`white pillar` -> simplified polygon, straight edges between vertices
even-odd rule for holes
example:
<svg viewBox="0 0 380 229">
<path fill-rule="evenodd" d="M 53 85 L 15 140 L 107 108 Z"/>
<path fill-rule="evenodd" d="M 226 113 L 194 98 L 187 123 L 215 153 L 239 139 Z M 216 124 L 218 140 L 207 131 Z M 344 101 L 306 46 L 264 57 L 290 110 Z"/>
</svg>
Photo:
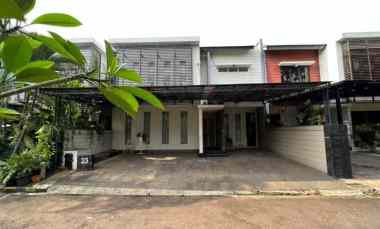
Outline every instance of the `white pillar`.
<svg viewBox="0 0 380 229">
<path fill-rule="evenodd" d="M 203 154 L 204 153 L 203 148 L 203 112 L 201 108 L 199 106 L 198 108 L 198 136 L 199 140 L 198 138 L 199 148 L 199 154 Z"/>
</svg>

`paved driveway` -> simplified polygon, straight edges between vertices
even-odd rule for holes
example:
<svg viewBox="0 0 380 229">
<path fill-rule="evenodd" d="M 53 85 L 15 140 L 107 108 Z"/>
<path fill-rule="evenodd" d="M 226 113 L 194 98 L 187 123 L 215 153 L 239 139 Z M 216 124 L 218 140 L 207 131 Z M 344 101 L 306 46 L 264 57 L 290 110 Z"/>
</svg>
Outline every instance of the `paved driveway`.
<svg viewBox="0 0 380 229">
<path fill-rule="evenodd" d="M 59 173 L 48 179 L 45 183 L 64 185 L 71 185 L 141 189 L 197 190 L 243 190 L 252 191 L 262 187 L 280 189 L 275 185 L 285 181 L 292 181 L 293 185 L 292 189 L 297 189 L 297 182 L 302 183 L 302 187 L 310 183 L 319 186 L 321 185 L 314 181 L 326 181 L 336 183 L 334 179 L 316 170 L 288 160 L 263 152 L 255 151 L 253 152 L 236 153 L 228 157 L 216 158 L 200 158 L 193 154 L 189 153 L 173 153 L 154 155 L 146 155 L 122 154 L 102 162 L 98 163 L 93 171 L 78 172 L 66 171 Z"/>
<path fill-rule="evenodd" d="M 211 198 L 187 197 L 149 197 L 81 196 L 55 196 L 51 195 L 37 196 L 28 196 L 16 195 L 0 200 L 0 228 L 25 229 L 25 228 L 48 229 L 84 228 L 99 229 L 139 228 L 166 229 L 188 228 L 205 229 L 228 229 L 233 228 L 266 229 L 323 229 L 373 229 L 380 228 L 380 199 L 344 198 L 340 199 L 326 198 L 262 198 L 258 199 L 247 197 Z"/>
<path fill-rule="evenodd" d="M 351 154 L 352 164 L 353 174 L 354 178 L 361 179 L 380 179 L 380 154 L 377 154 L 365 152 L 354 152 Z"/>
</svg>

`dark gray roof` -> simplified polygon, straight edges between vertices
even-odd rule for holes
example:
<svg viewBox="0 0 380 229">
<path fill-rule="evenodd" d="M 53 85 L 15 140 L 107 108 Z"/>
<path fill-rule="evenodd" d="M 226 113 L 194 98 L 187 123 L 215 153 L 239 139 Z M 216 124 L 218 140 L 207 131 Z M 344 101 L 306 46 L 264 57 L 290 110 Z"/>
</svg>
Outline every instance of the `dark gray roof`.
<svg viewBox="0 0 380 229">
<path fill-rule="evenodd" d="M 256 46 L 252 45 L 247 45 L 243 46 L 205 46 L 199 48 L 202 50 L 219 49 L 252 49 Z"/>
</svg>

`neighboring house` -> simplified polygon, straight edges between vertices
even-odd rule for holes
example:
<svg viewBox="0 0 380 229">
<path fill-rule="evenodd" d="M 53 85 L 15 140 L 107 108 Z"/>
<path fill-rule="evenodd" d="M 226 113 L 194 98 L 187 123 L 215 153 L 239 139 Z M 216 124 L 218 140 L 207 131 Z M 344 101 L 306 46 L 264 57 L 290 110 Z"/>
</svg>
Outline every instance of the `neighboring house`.
<svg viewBox="0 0 380 229">
<path fill-rule="evenodd" d="M 359 32 L 355 33 L 345 33 L 341 39 L 337 42 L 339 77 L 340 80 L 380 80 L 380 32 Z M 349 100 L 345 101 L 345 105 L 343 108 L 343 119 L 348 128 L 351 146 L 355 149 L 359 148 L 360 144 L 357 134 L 355 130 L 361 124 L 380 125 L 380 105 L 378 97 L 353 97 Z"/>
<path fill-rule="evenodd" d="M 88 72 L 93 70 L 97 68 L 104 71 L 106 66 L 105 59 L 105 53 L 95 40 L 90 38 L 82 38 L 80 39 L 71 39 L 71 41 L 77 45 L 80 49 L 82 53 L 86 60 L 85 70 Z M 71 76 L 81 73 L 80 68 L 74 64 L 61 59 L 60 57 L 56 57 L 55 59 L 57 63 L 56 65 L 56 69 L 60 75 Z"/>
</svg>

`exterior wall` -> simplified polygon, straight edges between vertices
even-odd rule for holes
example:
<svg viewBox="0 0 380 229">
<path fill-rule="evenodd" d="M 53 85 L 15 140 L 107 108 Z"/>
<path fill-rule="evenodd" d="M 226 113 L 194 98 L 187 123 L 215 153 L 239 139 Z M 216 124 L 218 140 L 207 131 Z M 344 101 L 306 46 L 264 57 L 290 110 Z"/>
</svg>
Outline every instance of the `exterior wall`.
<svg viewBox="0 0 380 229">
<path fill-rule="evenodd" d="M 317 82 L 321 80 L 321 77 L 319 63 L 319 52 L 313 50 L 299 51 L 290 51 L 266 51 L 266 68 L 268 83 L 282 83 L 281 77 L 280 66 L 279 67 L 280 62 L 285 61 L 314 61 L 316 62 L 309 67 L 309 76 L 311 82 Z"/>
<path fill-rule="evenodd" d="M 128 68 L 134 70 L 140 74 L 144 81 L 141 85 L 145 86 L 179 86 L 198 84 L 200 80 L 199 65 L 199 47 L 190 45 L 182 44 L 169 45 L 169 44 L 142 44 L 135 45 L 137 44 L 114 45 L 116 49 L 117 54 L 120 64 L 124 64 Z M 115 78 L 114 83 L 120 85 L 129 85 L 135 83 L 125 80 Z"/>
<path fill-rule="evenodd" d="M 132 122 L 131 144 L 125 144 L 125 130 L 126 114 L 118 109 L 113 107 L 112 118 L 112 128 L 113 132 L 112 149 L 119 150 L 136 150 L 138 140 L 136 136 L 138 132 L 143 132 L 143 112 L 151 112 L 151 121 L 150 144 L 144 145 L 144 150 L 197 150 L 199 149 L 198 122 L 199 124 L 198 107 L 189 104 L 187 105 L 177 105 L 167 106 L 166 112 L 169 112 L 169 144 L 162 144 L 162 112 L 149 106 L 142 107 L 136 117 Z M 257 108 L 255 107 L 227 107 L 225 109 L 225 114 L 228 114 L 229 120 L 229 136 L 232 140 L 235 147 L 242 148 L 247 148 L 246 123 L 246 112 L 255 112 Z M 180 125 L 180 111 L 188 111 L 188 144 L 181 144 L 180 141 L 181 134 Z M 235 131 L 235 114 L 241 113 L 241 139 L 240 143 L 237 143 Z M 257 131 L 257 142 L 259 142 L 259 131 Z M 207 110 L 203 110 L 203 112 L 208 112 Z M 258 122 L 257 126 L 260 126 Z"/>
<path fill-rule="evenodd" d="M 132 124 L 131 145 L 125 145 L 125 125 L 126 117 L 125 113 L 116 108 L 113 109 L 113 116 L 112 125 L 114 138 L 112 144 L 113 149 L 122 150 L 132 149 L 131 150 L 136 149 L 138 139 L 136 136 L 139 132 L 143 133 L 143 112 L 151 112 L 151 123 L 150 144 L 143 145 L 146 150 L 198 150 L 198 111 L 196 107 L 190 104 L 188 105 L 166 106 L 166 112 L 169 112 L 169 144 L 162 144 L 162 112 L 156 109 L 147 106 L 141 107 L 138 114 L 134 120 L 132 120 Z M 180 141 L 181 134 L 180 133 L 180 111 L 188 111 L 188 144 L 181 144 Z"/>
<path fill-rule="evenodd" d="M 328 53 L 327 48 L 319 52 L 319 65 L 320 77 L 320 81 L 329 81 L 329 76 L 328 59 Z"/>
<path fill-rule="evenodd" d="M 284 127 L 269 129 L 267 129 L 265 135 L 266 147 L 273 152 L 281 155 L 286 158 L 327 173 L 327 165 L 325 141 L 324 131 L 323 126 L 301 126 L 297 127 Z"/>
<path fill-rule="evenodd" d="M 71 150 L 90 150 L 94 154 L 108 151 L 112 150 L 112 131 L 106 131 L 102 134 L 98 134 L 94 131 L 88 130 L 65 130 L 64 141 L 64 151 Z"/>
<path fill-rule="evenodd" d="M 208 84 L 236 84 L 259 83 L 264 83 L 263 74 L 262 59 L 261 61 L 262 55 L 260 47 L 256 47 L 253 49 L 246 49 L 238 48 L 234 49 L 230 48 L 217 48 L 209 50 L 210 55 L 210 59 L 207 64 L 207 58 L 201 58 L 202 73 L 201 78 L 202 76 L 201 82 L 208 82 Z M 249 65 L 249 72 L 218 72 L 218 67 L 223 65 Z M 208 68 L 204 67 L 207 66 Z"/>
</svg>

